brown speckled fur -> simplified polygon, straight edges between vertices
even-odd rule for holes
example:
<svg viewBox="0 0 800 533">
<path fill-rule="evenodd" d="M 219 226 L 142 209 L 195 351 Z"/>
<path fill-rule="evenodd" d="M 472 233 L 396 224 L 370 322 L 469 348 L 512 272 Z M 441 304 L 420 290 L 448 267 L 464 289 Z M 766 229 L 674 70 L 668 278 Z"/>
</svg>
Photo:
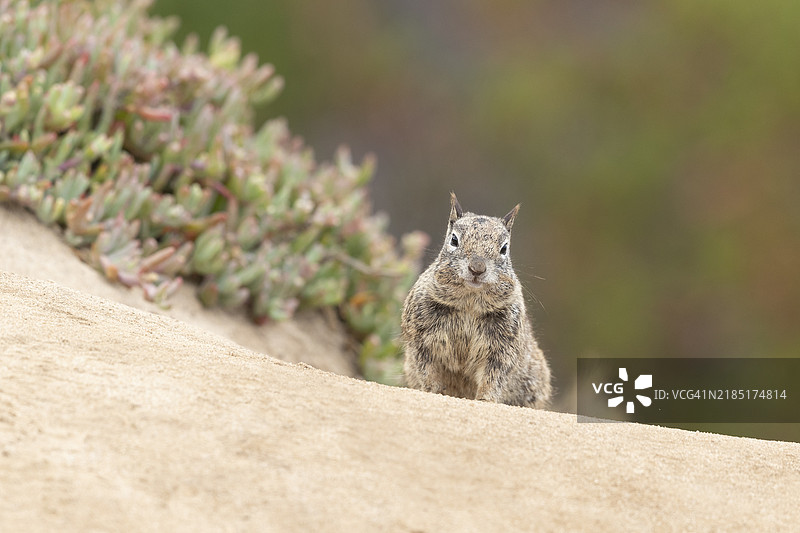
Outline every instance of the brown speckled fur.
<svg viewBox="0 0 800 533">
<path fill-rule="evenodd" d="M 451 211 L 444 245 L 437 259 L 422 273 L 405 300 L 402 318 L 402 333 L 405 344 L 405 376 L 407 386 L 425 391 L 520 406 L 547 407 L 551 394 L 550 371 L 547 362 L 535 339 L 527 314 L 520 283 L 512 268 L 510 257 L 510 233 L 519 205 L 502 219 L 463 212 L 455 195 L 451 193 Z"/>
</svg>

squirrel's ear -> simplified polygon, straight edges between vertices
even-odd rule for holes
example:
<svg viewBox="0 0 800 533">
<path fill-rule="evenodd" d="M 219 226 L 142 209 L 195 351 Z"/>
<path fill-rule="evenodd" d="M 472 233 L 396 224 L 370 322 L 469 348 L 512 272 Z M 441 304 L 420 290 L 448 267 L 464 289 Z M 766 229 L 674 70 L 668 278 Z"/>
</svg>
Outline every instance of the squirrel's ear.
<svg viewBox="0 0 800 533">
<path fill-rule="evenodd" d="M 502 220 L 507 230 L 510 232 L 512 228 L 515 218 L 520 208 L 520 204 L 517 204 L 508 214 L 504 216 Z"/>
<path fill-rule="evenodd" d="M 458 201 L 455 193 L 451 191 L 451 208 L 449 220 L 451 224 L 457 220 L 463 216 L 463 210 Z"/>
</svg>

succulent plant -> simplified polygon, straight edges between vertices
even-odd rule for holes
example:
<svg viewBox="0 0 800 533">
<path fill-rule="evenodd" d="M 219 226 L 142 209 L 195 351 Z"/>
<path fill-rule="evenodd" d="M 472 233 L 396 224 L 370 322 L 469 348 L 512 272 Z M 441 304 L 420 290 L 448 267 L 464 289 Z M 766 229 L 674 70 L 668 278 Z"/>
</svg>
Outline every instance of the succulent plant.
<svg viewBox="0 0 800 533">
<path fill-rule="evenodd" d="M 207 306 L 246 307 L 255 321 L 287 319 L 301 308 L 334 307 L 361 346 L 361 365 L 368 378 L 387 380 L 385 373 L 397 361 L 396 326 L 403 296 L 416 275 L 425 235 L 407 234 L 399 246 L 386 231 L 386 220 L 372 212 L 366 188 L 374 167 L 372 159 L 354 165 L 347 150 L 342 148 L 331 162 L 316 162 L 312 151 L 291 135 L 284 120 L 274 119 L 254 131 L 253 107 L 276 96 L 283 84 L 270 65 L 260 65 L 253 55 L 242 58 L 238 41 L 217 30 L 206 54 L 197 51 L 197 39 L 189 38 L 181 50 L 169 40 L 177 22 L 147 16 L 148 2 L 0 0 L 0 201 L 16 202 L 32 210 L 43 223 L 62 226 L 67 242 L 78 250 L 81 257 L 111 279 L 131 287 L 141 287 L 148 299 L 164 304 L 185 278 L 196 283 L 200 300 Z"/>
</svg>

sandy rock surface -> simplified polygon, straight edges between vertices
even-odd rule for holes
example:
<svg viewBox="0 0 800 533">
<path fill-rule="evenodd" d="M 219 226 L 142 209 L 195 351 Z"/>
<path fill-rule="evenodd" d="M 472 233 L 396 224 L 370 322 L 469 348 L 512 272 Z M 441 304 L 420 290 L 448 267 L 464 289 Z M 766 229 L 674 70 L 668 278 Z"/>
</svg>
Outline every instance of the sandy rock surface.
<svg viewBox="0 0 800 533">
<path fill-rule="evenodd" d="M 796 531 L 800 520 L 800 444 L 721 436 L 633 424 L 578 423 L 574 415 L 469 401 L 378 385 L 279 360 L 240 346 L 205 327 L 134 308 L 82 290 L 5 271 L 0 272 L 0 531 L 790 531 Z M 0 219 L 3 255 L 11 243 L 5 219 Z"/>
<path fill-rule="evenodd" d="M 163 309 L 145 300 L 141 290 L 137 288 L 130 289 L 118 284 L 112 284 L 101 274 L 77 258 L 73 251 L 54 230 L 39 223 L 35 216 L 16 206 L 0 204 L 0 271 L 14 272 L 36 279 L 54 281 L 65 286 L 151 312 L 170 316 L 230 339 L 255 351 L 272 354 L 278 358 L 292 362 L 304 362 L 321 369 L 349 376 L 357 376 L 356 354 L 342 326 L 336 319 L 317 312 L 301 313 L 291 321 L 272 323 L 261 326 L 254 325 L 244 313 L 204 308 L 195 296 L 193 286 L 186 284 L 170 300 L 171 308 Z"/>
</svg>

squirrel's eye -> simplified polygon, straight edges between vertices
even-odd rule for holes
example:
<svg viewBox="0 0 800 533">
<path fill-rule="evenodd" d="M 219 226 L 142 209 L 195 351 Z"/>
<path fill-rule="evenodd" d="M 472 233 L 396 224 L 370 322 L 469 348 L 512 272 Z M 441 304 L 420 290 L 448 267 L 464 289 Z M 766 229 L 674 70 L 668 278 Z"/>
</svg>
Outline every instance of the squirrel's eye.
<svg viewBox="0 0 800 533">
<path fill-rule="evenodd" d="M 500 254 L 502 255 L 506 255 L 508 251 L 508 244 L 506 243 L 504 243 L 501 248 L 500 250 Z"/>
<path fill-rule="evenodd" d="M 458 247 L 459 241 L 457 236 L 454 232 L 451 237 L 450 244 L 450 245 L 454 247 Z"/>
</svg>

